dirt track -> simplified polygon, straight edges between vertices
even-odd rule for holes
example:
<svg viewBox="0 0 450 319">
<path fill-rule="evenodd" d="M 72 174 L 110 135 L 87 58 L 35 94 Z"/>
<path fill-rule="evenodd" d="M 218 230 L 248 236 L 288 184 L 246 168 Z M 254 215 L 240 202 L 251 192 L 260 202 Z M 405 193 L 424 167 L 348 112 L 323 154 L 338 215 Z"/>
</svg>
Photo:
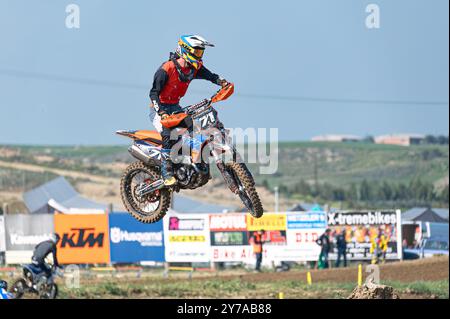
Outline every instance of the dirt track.
<svg viewBox="0 0 450 319">
<path fill-rule="evenodd" d="M 216 279 L 227 280 L 238 280 L 252 283 L 261 282 L 284 281 L 296 281 L 306 283 L 307 270 L 292 270 L 288 272 L 271 272 L 253 273 L 241 270 L 239 271 L 224 271 L 207 273 L 201 272 L 193 274 L 192 279 L 188 279 L 186 273 L 180 272 L 171 274 L 169 278 L 163 278 L 159 276 L 142 277 L 140 280 L 134 276 L 115 276 L 116 282 L 140 283 L 147 280 L 154 282 L 166 283 L 192 280 L 197 281 Z M 421 281 L 437 281 L 449 279 L 449 257 L 437 257 L 429 259 L 388 263 L 384 265 L 380 265 L 380 281 L 394 281 L 407 283 Z M 314 283 L 322 282 L 341 283 L 356 283 L 358 274 L 357 265 L 350 266 L 352 267 L 345 268 L 322 270 L 311 270 L 311 276 Z M 100 283 L 111 277 L 107 275 L 103 278 L 93 278 L 85 281 L 91 283 Z M 369 264 L 363 264 L 363 281 L 366 278 L 365 267 Z"/>
<path fill-rule="evenodd" d="M 380 265 L 380 280 L 407 282 L 420 281 L 433 281 L 449 279 L 449 257 L 439 257 L 439 258 L 389 263 L 384 265 Z M 311 273 L 312 280 L 315 282 L 334 282 L 338 283 L 349 282 L 357 282 L 357 267 L 350 267 L 348 268 L 322 270 L 312 270 Z M 227 276 L 223 277 L 232 279 L 238 277 L 246 281 L 252 282 L 256 281 L 289 280 L 293 280 L 306 281 L 306 271 L 290 271 L 292 272 L 251 274 L 238 276 Z M 364 265 L 363 270 L 363 279 L 366 275 Z"/>
</svg>

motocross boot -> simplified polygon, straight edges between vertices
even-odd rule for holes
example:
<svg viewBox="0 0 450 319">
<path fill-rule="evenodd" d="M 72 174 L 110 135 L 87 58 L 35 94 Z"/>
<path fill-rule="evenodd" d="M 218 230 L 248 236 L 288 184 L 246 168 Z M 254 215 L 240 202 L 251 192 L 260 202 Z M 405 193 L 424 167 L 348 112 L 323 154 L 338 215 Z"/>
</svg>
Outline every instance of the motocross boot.
<svg viewBox="0 0 450 319">
<path fill-rule="evenodd" d="M 165 157 L 165 155 L 162 159 L 162 164 L 161 169 L 162 177 L 164 181 L 164 185 L 166 186 L 170 186 L 174 185 L 177 181 L 173 174 L 173 170 L 172 163 L 169 156 Z M 162 152 L 167 153 L 165 150 Z"/>
</svg>

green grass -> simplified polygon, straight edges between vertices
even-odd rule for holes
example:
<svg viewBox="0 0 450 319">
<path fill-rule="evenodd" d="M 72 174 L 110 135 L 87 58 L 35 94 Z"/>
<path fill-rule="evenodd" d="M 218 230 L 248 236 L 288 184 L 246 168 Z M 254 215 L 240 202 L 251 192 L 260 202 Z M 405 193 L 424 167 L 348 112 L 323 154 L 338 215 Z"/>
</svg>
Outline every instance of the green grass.
<svg viewBox="0 0 450 319">
<path fill-rule="evenodd" d="M 405 283 L 393 281 L 387 281 L 382 283 L 395 287 L 395 289 L 401 293 L 415 294 L 420 295 L 434 295 L 441 299 L 449 299 L 449 280 L 443 280 L 441 281 L 429 281 L 431 282 L 420 281 L 408 283 Z"/>
<path fill-rule="evenodd" d="M 355 287 L 355 283 L 314 283 L 310 286 L 303 282 L 288 280 L 265 282 L 249 282 L 237 279 L 229 280 L 220 279 L 164 281 L 153 281 L 143 279 L 141 283 L 133 283 L 117 281 L 97 284 L 84 285 L 78 289 L 67 289 L 61 286 L 61 298 L 68 298 L 194 298 L 277 298 L 281 291 L 286 298 L 302 299 L 307 298 L 315 298 L 338 299 L 347 298 Z M 400 294 L 416 295 L 423 298 L 429 298 L 433 296 L 448 299 L 448 280 L 443 281 L 402 283 L 398 282 L 388 282 L 384 283 L 392 286 Z"/>
</svg>

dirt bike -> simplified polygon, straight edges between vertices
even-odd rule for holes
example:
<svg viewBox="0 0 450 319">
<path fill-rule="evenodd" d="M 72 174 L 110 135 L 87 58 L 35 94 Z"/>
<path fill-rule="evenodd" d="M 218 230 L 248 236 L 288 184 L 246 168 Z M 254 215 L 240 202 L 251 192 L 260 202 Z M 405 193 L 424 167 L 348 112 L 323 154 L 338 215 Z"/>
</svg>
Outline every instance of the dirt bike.
<svg viewBox="0 0 450 319">
<path fill-rule="evenodd" d="M 23 277 L 15 281 L 11 287 L 9 291 L 13 299 L 20 299 L 26 294 L 34 294 L 38 295 L 40 299 L 56 299 L 58 292 L 58 287 L 55 281 L 56 276 L 62 276 L 58 269 L 52 268 L 51 274 L 49 277 L 39 268 L 33 264 L 30 264 L 23 266 Z"/>
<path fill-rule="evenodd" d="M 137 220 L 144 223 L 155 223 L 164 217 L 169 208 L 173 191 L 178 192 L 183 189 L 196 189 L 206 184 L 211 179 L 210 160 L 214 161 L 230 190 L 238 196 L 253 217 L 260 218 L 263 214 L 263 208 L 255 186 L 254 178 L 233 145 L 228 131 L 219 120 L 218 113 L 213 106 L 214 103 L 225 100 L 234 93 L 234 85 L 230 83 L 219 90 L 215 95 L 196 104 L 185 107 L 182 112 L 168 116 L 160 122 L 163 126 L 175 130 L 179 137 L 176 147 L 172 147 L 171 155 L 177 155 L 177 160 L 172 160 L 174 175 L 177 180 L 176 184 L 169 187 L 165 186 L 161 174 L 161 165 L 163 160 L 167 160 L 170 155 L 162 151 L 162 136 L 156 131 L 139 130 L 131 131 L 116 131 L 117 134 L 133 139 L 133 143 L 128 150 L 131 155 L 138 160 L 127 167 L 122 175 L 120 187 L 121 198 L 126 209 Z M 193 132 L 185 128 L 180 128 L 180 123 L 189 118 L 193 121 Z M 179 155 L 179 150 L 188 147 L 188 151 Z"/>
</svg>

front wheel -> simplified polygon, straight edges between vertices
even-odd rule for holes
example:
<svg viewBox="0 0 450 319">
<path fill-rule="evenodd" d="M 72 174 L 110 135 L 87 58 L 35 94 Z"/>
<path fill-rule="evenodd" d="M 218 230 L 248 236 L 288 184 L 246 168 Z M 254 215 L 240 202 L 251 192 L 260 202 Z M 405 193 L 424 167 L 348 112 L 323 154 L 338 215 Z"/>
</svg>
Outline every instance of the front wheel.
<svg viewBox="0 0 450 319">
<path fill-rule="evenodd" d="M 23 279 L 19 279 L 14 282 L 9 291 L 9 292 L 12 296 L 13 299 L 21 299 L 24 295 L 27 288 L 27 284 L 25 280 Z"/>
<path fill-rule="evenodd" d="M 238 187 L 237 193 L 242 201 L 253 217 L 258 218 L 262 217 L 264 211 L 259 197 L 257 192 L 255 188 L 255 183 L 253 178 L 250 172 L 247 167 L 244 163 L 239 163 L 234 162 L 226 164 L 226 168 L 233 177 Z"/>
<path fill-rule="evenodd" d="M 138 190 L 147 184 L 150 184 L 161 179 L 160 173 L 156 168 L 148 166 L 141 162 L 135 162 L 127 167 L 121 179 L 120 190 L 123 203 L 128 212 L 136 219 L 143 223 L 155 223 L 164 217 L 170 206 L 171 198 L 171 190 L 167 188 L 163 188 L 143 196 L 139 196 Z"/>
<path fill-rule="evenodd" d="M 39 293 L 40 300 L 41 299 L 56 299 L 56 298 L 58 294 L 58 286 L 54 283 L 50 283 L 52 284 L 46 284 L 44 285 Z"/>
</svg>

